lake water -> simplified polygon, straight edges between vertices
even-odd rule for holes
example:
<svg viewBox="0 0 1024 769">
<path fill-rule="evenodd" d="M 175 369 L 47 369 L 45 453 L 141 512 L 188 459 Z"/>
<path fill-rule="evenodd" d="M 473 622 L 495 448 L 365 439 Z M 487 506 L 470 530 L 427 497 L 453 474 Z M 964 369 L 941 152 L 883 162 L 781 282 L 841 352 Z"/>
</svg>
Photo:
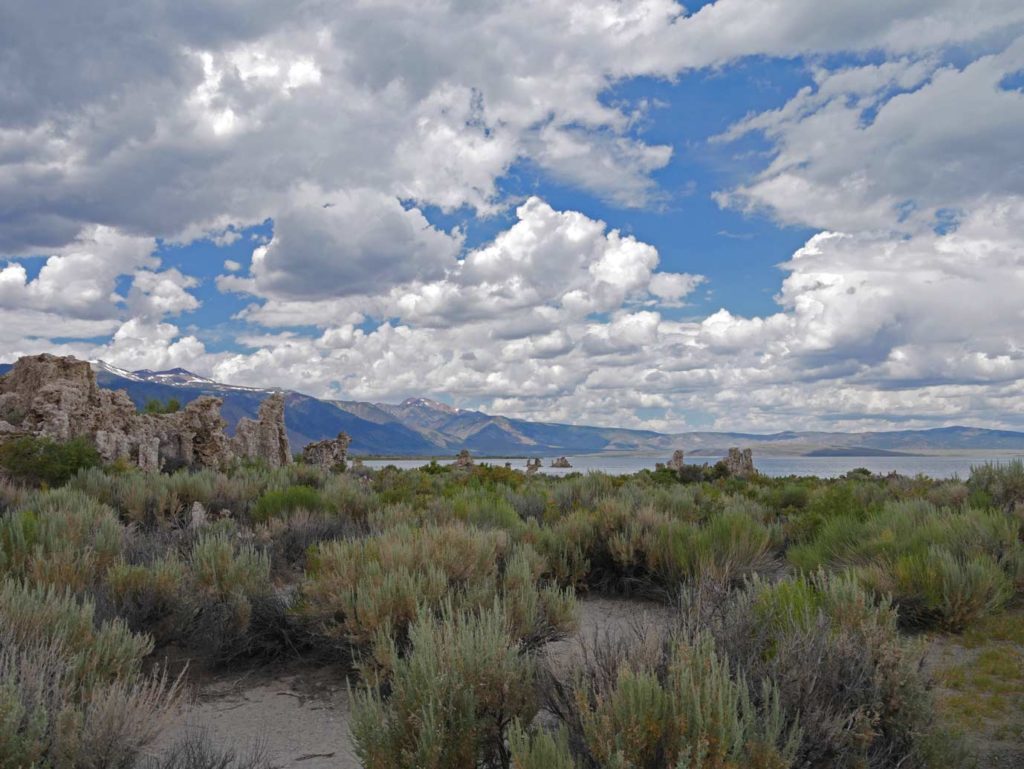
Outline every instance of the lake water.
<svg viewBox="0 0 1024 769">
<path fill-rule="evenodd" d="M 936 478 L 949 478 L 955 476 L 965 479 L 969 476 L 971 466 L 987 462 L 1006 462 L 1013 458 L 1024 458 L 1024 454 L 988 454 L 894 457 L 865 456 L 861 457 L 758 456 L 754 453 L 754 466 L 763 474 L 774 477 L 783 477 L 791 475 L 829 477 L 837 477 L 855 468 L 865 468 L 877 474 L 898 473 L 909 476 L 921 474 Z M 611 474 L 631 474 L 644 469 L 654 469 L 656 462 L 664 462 L 668 458 L 648 455 L 582 455 L 566 457 L 572 465 L 571 469 L 549 467 L 552 457 L 543 458 L 541 472 L 552 475 L 561 476 L 574 472 L 600 471 Z M 364 464 L 374 469 L 393 464 L 400 468 L 416 468 L 429 463 L 426 459 L 396 459 L 392 460 L 365 460 Z M 500 466 L 509 461 L 514 469 L 525 469 L 526 460 L 522 458 L 485 458 L 476 461 Z M 712 464 L 722 457 L 686 457 L 687 464 Z M 450 461 L 441 459 L 441 464 Z"/>
</svg>

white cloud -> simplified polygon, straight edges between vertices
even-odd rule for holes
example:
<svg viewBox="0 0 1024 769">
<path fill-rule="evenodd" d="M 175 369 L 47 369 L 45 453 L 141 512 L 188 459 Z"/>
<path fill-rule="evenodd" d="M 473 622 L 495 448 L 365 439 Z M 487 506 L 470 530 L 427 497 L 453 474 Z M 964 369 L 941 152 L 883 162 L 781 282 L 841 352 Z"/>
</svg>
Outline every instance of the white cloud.
<svg viewBox="0 0 1024 769">
<path fill-rule="evenodd" d="M 254 251 L 251 270 L 257 291 L 262 294 L 282 298 L 316 299 L 364 293 L 413 280 L 439 277 L 453 264 L 462 244 L 460 235 L 442 232 L 431 226 L 418 209 L 404 209 L 395 198 L 368 190 L 356 190 L 329 195 L 304 190 L 302 202 L 297 202 L 276 217 L 272 241 Z"/>
<path fill-rule="evenodd" d="M 198 280 L 190 276 L 184 275 L 175 268 L 159 272 L 143 271 L 136 272 L 128 298 L 128 304 L 134 316 L 148 318 L 161 318 L 168 315 L 175 315 L 198 308 L 201 303 L 186 289 L 198 287 Z"/>
<path fill-rule="evenodd" d="M 723 135 L 731 139 L 753 130 L 761 131 L 773 142 L 774 156 L 768 167 L 753 181 L 721 196 L 722 202 L 750 209 L 765 208 L 785 222 L 829 229 L 856 230 L 910 228 L 931 225 L 938 209 L 967 209 L 981 199 L 1024 194 L 1024 145 L 1018 140 L 1024 120 L 1024 93 L 1000 86 L 1005 77 L 1024 68 L 1024 41 L 1023 37 L 999 53 L 982 57 L 961 68 L 913 60 L 819 72 L 814 89 L 804 89 L 780 110 L 750 116 Z"/>
<path fill-rule="evenodd" d="M 127 368 L 184 365 L 229 381 L 300 388 L 317 394 L 372 399 L 445 392 L 460 402 L 537 418 L 681 429 L 695 412 L 723 427 L 773 429 L 882 424 L 887 419 L 1011 422 L 1024 399 L 1022 144 L 1024 97 L 1003 79 L 1024 67 L 1024 6 L 1009 0 L 895 0 L 883 8 L 851 0 L 717 0 L 689 16 L 672 0 L 458 3 L 342 3 L 331 5 L 149 3 L 126 16 L 120 4 L 16 3 L 0 25 L 0 250 L 0 337 L 6 356 L 47 349 L 106 359 Z M 536 196 L 518 207 L 516 220 L 487 244 L 463 254 L 461 230 L 432 227 L 423 213 L 429 206 L 480 218 L 505 211 L 502 182 L 512 169 L 525 166 L 621 206 L 650 206 L 662 197 L 653 179 L 672 157 L 672 147 L 644 140 L 633 107 L 608 99 L 610 87 L 634 77 L 677 78 L 689 68 L 724 66 L 744 56 L 795 56 L 853 51 L 871 58 L 817 59 L 813 84 L 777 110 L 750 115 L 722 134 L 723 142 L 759 131 L 771 149 L 766 169 L 720 193 L 721 202 L 819 230 L 787 263 L 775 313 L 749 318 L 724 308 L 701 320 L 677 320 L 674 313 L 705 279 L 697 274 L 658 271 L 657 249 L 580 211 L 558 211 Z M 196 334 L 166 321 L 198 307 L 196 279 L 154 256 L 157 239 L 237 244 L 244 226 L 273 220 L 273 239 L 257 243 L 250 270 L 227 258 L 217 288 L 253 300 L 239 315 L 250 331 L 236 339 L 244 351 L 209 353 Z M 954 232 L 932 231 L 941 215 L 956 221 Z M 37 277 L 23 258 L 48 255 Z M 280 329 L 312 326 L 316 335 Z"/>
<path fill-rule="evenodd" d="M 136 269 L 155 266 L 160 262 L 151 255 L 155 245 L 152 239 L 126 235 L 109 227 L 95 226 L 84 230 L 75 241 L 48 257 L 36 277 L 30 281 L 23 264 L 14 261 L 0 270 L 0 306 L 14 309 L 19 308 L 66 314 L 73 318 L 92 319 L 116 317 L 119 312 L 117 305 L 124 298 L 116 293 L 116 280 L 121 275 L 133 273 Z"/>
</svg>

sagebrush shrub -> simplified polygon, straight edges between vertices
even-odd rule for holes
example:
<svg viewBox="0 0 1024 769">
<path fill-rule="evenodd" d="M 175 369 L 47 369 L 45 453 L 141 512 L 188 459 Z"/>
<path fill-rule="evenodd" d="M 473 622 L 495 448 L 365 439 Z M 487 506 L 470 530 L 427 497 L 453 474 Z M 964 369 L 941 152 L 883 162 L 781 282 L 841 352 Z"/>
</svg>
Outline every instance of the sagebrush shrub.
<svg viewBox="0 0 1024 769">
<path fill-rule="evenodd" d="M 564 681 L 549 680 L 549 704 L 562 721 L 566 731 L 557 739 L 542 734 L 530 738 L 513 731 L 513 761 L 524 767 L 536 767 L 542 756 L 556 765 L 640 769 L 724 767 L 743 767 L 751 769 L 784 769 L 793 765 L 802 736 L 798 726 L 783 710 L 778 691 L 770 680 L 757 687 L 750 687 L 744 674 L 731 671 L 729 662 L 719 657 L 712 638 L 701 634 L 691 637 L 669 635 L 653 647 L 648 642 L 631 645 L 605 640 L 614 646 L 589 658 Z"/>
<path fill-rule="evenodd" d="M 251 517 L 258 522 L 264 522 L 272 518 L 284 516 L 299 510 L 313 512 L 325 510 L 326 502 L 318 490 L 304 485 L 294 485 L 283 489 L 275 489 L 266 492 L 257 500 L 250 513 Z"/>
<path fill-rule="evenodd" d="M 239 753 L 235 749 L 216 745 L 206 732 L 201 730 L 190 732 L 158 756 L 151 757 L 141 764 L 140 769 L 273 769 L 274 765 L 268 759 L 262 744 L 258 743 L 245 753 Z"/>
<path fill-rule="evenodd" d="M 960 629 L 977 617 L 1000 609 L 1013 594 L 1014 581 L 1020 577 L 1024 551 L 1020 538 L 1021 522 L 996 510 L 936 508 L 926 500 L 887 503 L 880 511 L 863 517 L 837 516 L 823 525 L 813 540 L 791 548 L 787 556 L 794 565 L 808 572 L 825 567 L 834 570 L 848 568 L 879 594 L 891 594 L 905 621 L 912 624 L 935 624 L 951 629 Z"/>
<path fill-rule="evenodd" d="M 153 650 L 153 641 L 149 636 L 133 633 L 121 619 L 97 624 L 95 618 L 95 606 L 90 600 L 77 598 L 68 591 L 7 578 L 0 585 L 0 644 L 22 647 L 38 644 L 59 646 L 81 685 L 85 686 L 97 681 L 107 681 L 115 679 L 134 680 L 141 668 L 142 660 Z"/>
<path fill-rule="evenodd" d="M 508 766 L 506 731 L 514 720 L 529 721 L 537 711 L 534 688 L 536 664 L 510 630 L 505 610 L 498 601 L 479 612 L 457 611 L 447 602 L 438 614 L 423 610 L 408 629 L 408 652 L 400 650 L 407 643 L 389 635 L 386 640 L 396 661 L 386 679 L 374 679 L 354 693 L 351 727 L 356 753 L 366 769 L 467 769 Z"/>
<path fill-rule="evenodd" d="M 52 767 L 56 769 L 133 769 L 145 748 L 155 740 L 180 698 L 180 681 L 172 682 L 161 676 L 135 679 L 119 677 L 93 681 L 87 686 L 81 682 L 77 662 L 68 659 L 60 643 L 32 642 L 25 646 L 0 642 L 0 769 L 25 769 L 29 767 Z"/>
<path fill-rule="evenodd" d="M 344 649 L 366 649 L 384 632 L 401 639 L 422 608 L 437 612 L 447 601 L 458 609 L 476 609 L 490 605 L 498 595 L 504 598 L 518 637 L 536 644 L 558 636 L 574 626 L 574 601 L 572 595 L 542 583 L 546 563 L 527 545 L 513 545 L 505 531 L 481 531 L 461 526 L 429 526 L 419 529 L 403 525 L 360 540 L 344 540 L 320 543 L 310 555 L 298 610 L 319 637 Z"/>
<path fill-rule="evenodd" d="M 125 531 L 113 510 L 84 494 L 68 489 L 51 491 L 34 493 L 25 498 L 18 509 L 0 519 L 0 576 L 9 575 L 80 592 L 93 583 L 120 554 Z"/>
<path fill-rule="evenodd" d="M 718 652 L 750 681 L 772 681 L 777 688 L 780 705 L 789 723 L 799 722 L 803 733 L 797 756 L 797 766 L 843 769 L 913 766 L 932 715 L 932 707 L 920 669 L 922 649 L 900 637 L 895 609 L 885 600 L 877 600 L 851 576 L 819 574 L 772 583 L 755 578 L 743 589 L 726 593 L 710 585 L 683 594 L 682 618 L 687 635 L 710 635 Z"/>
<path fill-rule="evenodd" d="M 270 622 L 271 628 L 263 628 L 273 633 L 273 625 L 284 622 L 284 607 L 276 595 L 270 579 L 270 561 L 268 556 L 251 545 L 234 542 L 224 533 L 204 533 L 196 541 L 189 559 L 189 583 L 191 601 L 194 607 L 190 632 L 191 640 L 218 657 L 228 657 L 247 652 L 254 618 L 258 618 L 263 626 Z"/>
</svg>

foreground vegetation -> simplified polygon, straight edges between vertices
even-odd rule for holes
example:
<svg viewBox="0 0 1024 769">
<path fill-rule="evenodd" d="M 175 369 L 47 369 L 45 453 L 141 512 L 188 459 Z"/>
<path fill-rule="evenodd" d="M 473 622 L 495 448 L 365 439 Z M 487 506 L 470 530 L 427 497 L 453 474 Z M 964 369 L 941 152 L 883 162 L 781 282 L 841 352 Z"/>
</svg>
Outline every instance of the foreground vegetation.
<svg viewBox="0 0 1024 769">
<path fill-rule="evenodd" d="M 922 632 L 951 633 L 966 643 L 1004 616 L 1024 590 L 1024 463 L 979 467 L 966 482 L 851 473 L 836 480 L 731 478 L 719 470 L 549 477 L 490 467 L 328 472 L 299 464 L 272 470 L 258 467 L 148 475 L 119 466 L 103 467 L 82 447 L 22 443 L 0 456 L 8 479 L 0 484 L 0 767 L 260 766 L 260 761 L 222 755 L 195 740 L 143 761 L 144 751 L 181 698 L 182 681 L 153 665 L 173 649 L 203 665 L 252 665 L 283 657 L 314 657 L 354 673 L 352 738 L 365 767 L 646 769 L 716 767 L 916 767 L 968 765 L 937 714 L 959 714 L 956 697 L 1021 651 L 1008 641 L 962 676 L 939 674 L 943 697 L 936 705 L 923 658 Z M 617 594 L 658 600 L 673 608 L 666 626 L 599 641 L 569 667 L 551 667 L 544 646 L 575 631 L 578 601 L 589 594 Z"/>
</svg>

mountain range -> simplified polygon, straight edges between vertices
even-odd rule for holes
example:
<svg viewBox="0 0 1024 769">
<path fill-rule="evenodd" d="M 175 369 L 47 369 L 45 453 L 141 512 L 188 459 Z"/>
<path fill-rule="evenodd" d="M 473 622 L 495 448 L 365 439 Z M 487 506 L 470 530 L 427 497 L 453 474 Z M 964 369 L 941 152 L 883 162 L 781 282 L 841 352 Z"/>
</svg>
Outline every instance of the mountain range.
<svg viewBox="0 0 1024 769">
<path fill-rule="evenodd" d="M 678 447 L 690 454 L 713 456 L 723 454 L 729 446 L 751 447 L 763 454 L 824 456 L 872 456 L 984 450 L 1024 451 L 1024 432 L 956 426 L 930 429 L 847 433 L 814 431 L 765 434 L 716 432 L 661 433 L 650 431 L 529 421 L 458 408 L 426 398 L 411 398 L 396 404 L 321 399 L 286 390 L 286 425 L 294 451 L 309 442 L 335 436 L 342 430 L 351 436 L 353 454 L 396 456 L 452 455 L 465 448 L 477 456 L 548 456 L 605 452 L 642 453 L 667 456 Z M 92 364 L 100 387 L 125 390 L 140 408 L 150 399 L 168 400 L 174 398 L 183 404 L 201 395 L 215 395 L 223 399 L 223 413 L 231 431 L 241 416 L 255 417 L 260 403 L 273 390 L 226 385 L 181 369 L 127 371 L 99 361 Z M 0 376 L 10 368 L 10 364 L 0 364 Z"/>
</svg>

